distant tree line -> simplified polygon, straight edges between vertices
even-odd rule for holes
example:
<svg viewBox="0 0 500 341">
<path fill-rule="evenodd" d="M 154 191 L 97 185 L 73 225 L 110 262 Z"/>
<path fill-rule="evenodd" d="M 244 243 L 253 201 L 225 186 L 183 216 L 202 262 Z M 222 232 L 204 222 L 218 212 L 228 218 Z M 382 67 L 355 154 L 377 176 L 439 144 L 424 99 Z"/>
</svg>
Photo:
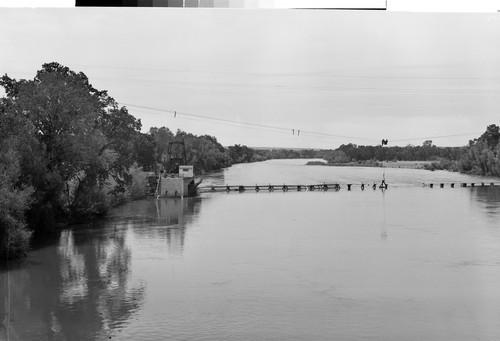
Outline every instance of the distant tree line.
<svg viewBox="0 0 500 341">
<path fill-rule="evenodd" d="M 389 147 L 380 145 L 374 146 L 358 146 L 354 144 L 342 145 L 335 150 L 321 151 L 317 154 L 325 159 L 330 165 L 355 163 L 362 164 L 375 164 L 380 161 L 433 161 L 424 167 L 430 170 L 435 170 L 437 169 L 455 171 L 477 175 L 500 176 L 500 127 L 492 123 L 480 137 L 470 141 L 468 146 L 458 147 L 438 147 L 432 144 L 431 140 L 425 141 L 422 146 L 415 146 L 409 145 L 404 147 L 394 146 Z"/>
</svg>

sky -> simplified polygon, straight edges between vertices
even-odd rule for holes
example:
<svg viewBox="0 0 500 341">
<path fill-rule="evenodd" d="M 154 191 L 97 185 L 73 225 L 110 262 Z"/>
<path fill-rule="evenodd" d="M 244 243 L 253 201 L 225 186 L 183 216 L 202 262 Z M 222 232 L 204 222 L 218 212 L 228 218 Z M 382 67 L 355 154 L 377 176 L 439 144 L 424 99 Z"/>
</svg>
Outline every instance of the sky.
<svg viewBox="0 0 500 341">
<path fill-rule="evenodd" d="M 16 78 L 32 79 L 43 63 L 55 61 L 87 75 L 95 88 L 106 91 L 142 122 L 144 133 L 154 126 L 214 136 L 224 145 L 242 144 L 255 147 L 335 148 L 344 143 L 375 145 L 388 138 L 390 145 L 421 145 L 427 138 L 440 146 L 459 146 L 480 135 L 490 123 L 500 124 L 500 16 L 499 12 L 474 13 L 457 10 L 453 12 L 377 11 L 320 11 L 275 9 L 259 10 L 144 8 L 5 8 L 0 8 L 0 73 Z"/>
</svg>

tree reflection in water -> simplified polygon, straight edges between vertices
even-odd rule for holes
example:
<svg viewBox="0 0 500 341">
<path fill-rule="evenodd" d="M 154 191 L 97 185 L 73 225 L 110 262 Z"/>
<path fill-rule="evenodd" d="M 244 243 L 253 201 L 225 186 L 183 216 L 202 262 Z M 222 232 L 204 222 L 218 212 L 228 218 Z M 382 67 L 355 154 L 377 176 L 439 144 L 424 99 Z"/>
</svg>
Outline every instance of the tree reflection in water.
<svg viewBox="0 0 500 341">
<path fill-rule="evenodd" d="M 476 187 L 471 189 L 471 197 L 473 201 L 479 204 L 486 214 L 491 221 L 499 221 L 500 215 L 500 187 L 496 186 L 488 186 L 484 187 Z"/>
<path fill-rule="evenodd" d="M 0 273 L 3 325 L 0 338 L 15 340 L 47 339 L 52 340 L 89 340 L 114 338 L 120 326 L 130 318 L 140 307 L 144 298 L 145 287 L 140 282 L 133 285 L 129 283 L 131 251 L 126 242 L 127 229 L 114 227 L 113 233 L 102 228 L 70 229 L 62 231 L 58 248 L 52 246 L 33 251 L 25 262 L 17 267 Z"/>
<path fill-rule="evenodd" d="M 181 254 L 183 251 L 186 232 L 186 226 L 191 225 L 198 216 L 201 200 L 200 198 L 185 198 L 183 199 L 178 198 L 158 199 L 137 202 L 131 209 L 135 212 L 141 212 L 149 218 L 146 225 L 135 227 L 134 232 L 139 239 L 147 238 L 148 239 L 155 239 L 160 238 L 166 240 L 168 252 L 172 254 Z"/>
<path fill-rule="evenodd" d="M 133 202 L 112 211 L 108 220 L 89 225 L 78 226 L 62 231 L 56 244 L 46 245 L 30 252 L 28 258 L 15 266 L 0 268 L 0 340 L 91 340 L 120 339 L 120 330 L 130 322 L 131 318 L 142 306 L 145 296 L 145 285 L 141 282 L 132 282 L 131 269 L 133 239 L 139 239 L 139 244 L 145 244 L 143 238 L 156 240 L 164 238 L 169 253 L 178 254 L 183 252 L 186 228 L 198 215 L 201 199 L 197 198 L 186 198 L 182 199 L 153 199 Z"/>
</svg>

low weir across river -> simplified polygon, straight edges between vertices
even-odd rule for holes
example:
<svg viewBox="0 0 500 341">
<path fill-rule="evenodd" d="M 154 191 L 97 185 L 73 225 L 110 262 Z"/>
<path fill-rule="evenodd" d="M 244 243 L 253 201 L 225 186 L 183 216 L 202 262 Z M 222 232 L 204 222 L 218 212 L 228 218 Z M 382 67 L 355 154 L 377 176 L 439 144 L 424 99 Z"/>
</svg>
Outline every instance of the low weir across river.
<svg viewBox="0 0 500 341">
<path fill-rule="evenodd" d="M 380 183 L 346 183 L 342 184 L 336 183 L 310 184 L 286 184 L 278 185 L 274 184 L 260 185 L 216 185 L 199 187 L 198 189 L 200 193 L 213 192 L 230 192 L 234 191 L 238 192 L 253 191 L 257 192 L 262 191 L 272 192 L 276 190 L 285 192 L 290 190 L 299 191 L 325 191 L 332 190 L 337 191 L 344 189 L 350 190 L 356 188 L 363 190 L 371 188 L 374 190 L 378 188 L 381 189 L 388 189 L 389 185 L 384 180 Z M 422 186 L 432 188 L 435 186 L 440 188 L 449 187 L 453 188 L 458 187 L 473 187 L 498 186 L 500 183 L 491 182 L 485 183 L 486 182 L 476 183 L 472 182 L 468 183 L 464 182 L 460 183 L 450 182 L 447 183 L 442 182 L 438 183 L 422 183 Z"/>
</svg>

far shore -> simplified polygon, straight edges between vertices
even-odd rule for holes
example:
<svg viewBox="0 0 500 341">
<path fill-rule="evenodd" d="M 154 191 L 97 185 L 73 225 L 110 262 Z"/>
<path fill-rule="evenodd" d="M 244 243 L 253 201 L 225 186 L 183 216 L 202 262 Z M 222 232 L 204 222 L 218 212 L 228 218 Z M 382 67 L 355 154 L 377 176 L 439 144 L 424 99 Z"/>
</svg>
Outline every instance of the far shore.
<svg viewBox="0 0 500 341">
<path fill-rule="evenodd" d="M 424 166 L 430 164 L 434 161 L 382 161 L 384 162 L 379 162 L 384 166 L 382 167 L 393 168 L 401 168 L 420 169 L 424 169 Z"/>
<path fill-rule="evenodd" d="M 329 164 L 325 161 L 326 162 L 318 161 L 307 162 L 307 165 L 314 165 L 344 167 L 376 167 L 395 168 L 418 169 L 425 169 L 425 165 L 433 163 L 431 161 L 380 161 L 364 163 L 365 162 L 357 163 L 359 162 L 339 163 L 335 163 Z"/>
</svg>

